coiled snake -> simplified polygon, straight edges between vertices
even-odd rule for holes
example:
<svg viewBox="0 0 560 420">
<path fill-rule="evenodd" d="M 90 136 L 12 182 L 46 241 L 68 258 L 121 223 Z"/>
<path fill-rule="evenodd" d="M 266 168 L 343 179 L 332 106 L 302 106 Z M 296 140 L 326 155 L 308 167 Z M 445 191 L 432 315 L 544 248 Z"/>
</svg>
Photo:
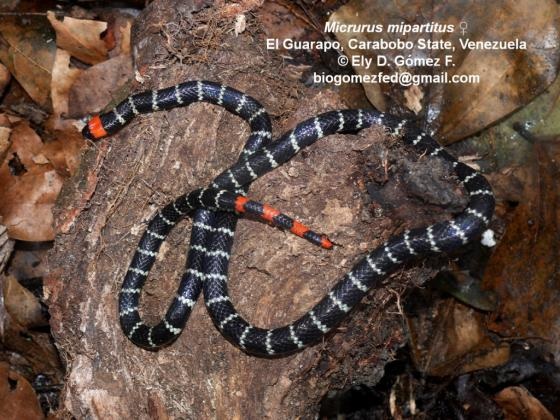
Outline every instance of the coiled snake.
<svg viewBox="0 0 560 420">
<path fill-rule="evenodd" d="M 329 111 L 299 124 L 273 142 L 270 121 L 264 108 L 254 99 L 232 88 L 206 81 L 193 81 L 160 90 L 132 95 L 108 112 L 92 118 L 82 131 L 87 139 L 96 140 L 116 132 L 139 114 L 178 107 L 201 101 L 209 102 L 223 107 L 247 121 L 252 131 L 238 162 L 217 176 L 210 186 L 182 195 L 159 211 L 151 220 L 141 239 L 125 277 L 119 297 L 119 313 L 121 326 L 127 337 L 138 346 L 149 349 L 157 349 L 170 343 L 180 334 L 202 289 L 207 308 L 216 326 L 225 337 L 248 353 L 263 356 L 278 356 L 295 352 L 317 342 L 344 319 L 355 305 L 379 282 L 407 262 L 434 254 L 454 251 L 479 238 L 489 223 L 493 213 L 495 202 L 491 188 L 483 176 L 448 153 L 429 135 L 417 129 L 405 120 L 370 109 Z M 233 213 L 251 213 L 327 248 L 332 244 L 325 238 L 270 207 L 244 198 L 249 186 L 254 180 L 286 162 L 300 151 L 322 137 L 336 133 L 353 133 L 373 125 L 381 125 L 418 151 L 450 162 L 457 176 L 469 194 L 469 204 L 463 212 L 452 219 L 426 227 L 412 229 L 393 237 L 360 259 L 348 273 L 309 311 L 291 324 L 279 328 L 264 329 L 251 325 L 239 315 L 228 296 L 227 283 L 228 264 L 238 216 Z M 186 271 L 181 280 L 177 294 L 162 321 L 153 327 L 143 324 L 138 311 L 141 291 L 161 244 L 176 223 L 187 215 L 193 215 L 193 224 Z"/>
</svg>

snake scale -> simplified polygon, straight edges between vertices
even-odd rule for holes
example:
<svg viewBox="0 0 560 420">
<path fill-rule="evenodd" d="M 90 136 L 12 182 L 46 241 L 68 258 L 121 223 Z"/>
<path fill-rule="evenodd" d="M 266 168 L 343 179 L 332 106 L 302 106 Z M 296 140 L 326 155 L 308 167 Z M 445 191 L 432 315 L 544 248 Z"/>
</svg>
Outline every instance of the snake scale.
<svg viewBox="0 0 560 420">
<path fill-rule="evenodd" d="M 191 81 L 167 88 L 132 95 L 108 112 L 91 118 L 83 130 L 84 137 L 94 140 L 113 134 L 139 114 L 169 109 L 203 101 L 221 106 L 249 123 L 251 133 L 238 161 L 215 178 L 209 186 L 178 197 L 153 216 L 139 243 L 124 280 L 119 296 L 119 316 L 123 331 L 133 343 L 147 349 L 155 350 L 174 341 L 182 331 L 201 290 L 213 322 L 224 336 L 247 353 L 259 356 L 279 356 L 295 352 L 317 342 L 327 333 L 337 326 L 374 286 L 404 264 L 434 254 L 452 252 L 481 237 L 492 217 L 495 201 L 490 185 L 483 176 L 448 153 L 430 136 L 406 120 L 372 109 L 342 110 L 327 112 L 305 121 L 272 142 L 270 117 L 260 103 L 246 94 L 220 84 L 204 81 Z M 311 231 L 300 223 L 266 205 L 245 199 L 250 183 L 286 162 L 303 149 L 323 137 L 336 133 L 353 133 L 374 125 L 381 125 L 421 153 L 450 162 L 456 175 L 468 193 L 469 203 L 465 210 L 452 219 L 425 227 L 406 230 L 359 259 L 356 263 L 312 309 L 291 324 L 273 329 L 264 329 L 252 325 L 239 315 L 229 297 L 227 284 L 229 259 L 239 213 L 250 213 L 327 248 L 332 245 L 327 238 Z M 154 326 L 148 326 L 140 319 L 139 304 L 141 291 L 161 244 L 174 226 L 187 215 L 194 217 L 186 270 L 182 277 L 177 293 L 162 321 Z"/>
</svg>

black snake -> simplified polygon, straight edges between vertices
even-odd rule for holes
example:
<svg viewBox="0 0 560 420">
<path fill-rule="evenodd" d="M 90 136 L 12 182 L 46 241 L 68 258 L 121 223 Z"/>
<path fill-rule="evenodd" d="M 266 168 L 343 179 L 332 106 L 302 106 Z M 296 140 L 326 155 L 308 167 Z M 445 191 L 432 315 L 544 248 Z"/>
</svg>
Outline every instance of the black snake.
<svg viewBox="0 0 560 420">
<path fill-rule="evenodd" d="M 492 216 L 495 202 L 491 188 L 483 176 L 448 153 L 429 135 L 417 129 L 405 120 L 372 109 L 342 110 L 327 112 L 298 124 L 295 128 L 273 142 L 270 121 L 264 108 L 254 99 L 229 87 L 207 81 L 192 81 L 165 89 L 132 95 L 108 112 L 92 118 L 83 130 L 84 137 L 94 140 L 114 133 L 139 114 L 183 106 L 200 101 L 206 101 L 223 107 L 247 121 L 251 128 L 251 134 L 237 163 L 220 174 L 209 186 L 181 196 L 158 212 L 149 223 L 126 274 L 119 297 L 119 313 L 121 326 L 127 337 L 137 345 L 149 349 L 156 349 L 174 341 L 181 332 L 202 288 L 207 308 L 215 324 L 224 336 L 248 353 L 263 356 L 277 356 L 291 353 L 317 342 L 344 319 L 355 305 L 379 282 L 407 262 L 434 254 L 454 251 L 479 238 L 486 229 Z M 239 315 L 229 298 L 227 287 L 228 266 L 237 218 L 233 212 L 247 212 L 260 216 L 323 246 L 328 246 L 326 238 L 309 231 L 293 220 L 259 203 L 248 201 L 244 198 L 252 181 L 286 162 L 301 150 L 323 137 L 335 133 L 353 133 L 373 125 L 383 126 L 422 153 L 448 161 L 452 164 L 455 173 L 469 194 L 469 204 L 463 212 L 452 219 L 421 228 L 412 229 L 393 237 L 360 259 L 348 273 L 307 313 L 289 325 L 272 329 L 264 329 L 251 325 Z M 177 294 L 162 321 L 153 327 L 141 322 L 139 305 L 141 291 L 161 244 L 174 225 L 188 214 L 194 217 L 186 271 L 183 276 Z"/>
</svg>

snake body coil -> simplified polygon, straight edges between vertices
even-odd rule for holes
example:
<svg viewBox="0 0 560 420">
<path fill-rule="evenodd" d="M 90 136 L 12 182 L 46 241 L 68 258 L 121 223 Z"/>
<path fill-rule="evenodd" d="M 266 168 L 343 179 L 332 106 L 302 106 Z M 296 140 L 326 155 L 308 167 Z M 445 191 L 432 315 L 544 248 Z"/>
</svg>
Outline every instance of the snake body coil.
<svg viewBox="0 0 560 420">
<path fill-rule="evenodd" d="M 263 356 L 277 356 L 292 353 L 315 343 L 342 321 L 356 304 L 379 282 L 407 262 L 434 254 L 454 251 L 479 238 L 488 225 L 493 213 L 495 202 L 490 186 L 484 177 L 449 154 L 431 137 L 400 118 L 373 110 L 343 110 L 327 112 L 305 121 L 273 142 L 271 127 L 267 112 L 257 101 L 238 91 L 215 83 L 199 81 L 184 83 L 170 88 L 131 96 L 111 111 L 91 119 L 83 131 L 85 138 L 96 139 L 112 134 L 129 122 L 137 114 L 184 106 L 197 101 L 205 101 L 222 106 L 247 121 L 252 131 L 238 162 L 219 175 L 208 188 L 200 189 L 180 197 L 165 207 L 153 217 L 139 244 L 128 270 L 119 296 L 119 311 L 121 326 L 127 337 L 140 347 L 156 349 L 173 341 L 181 332 L 202 288 L 206 305 L 214 323 L 224 336 L 248 353 Z M 448 161 L 470 196 L 468 207 L 455 218 L 426 227 L 409 230 L 392 238 L 360 259 L 348 273 L 307 313 L 289 325 L 272 329 L 264 329 L 251 325 L 239 315 L 229 298 L 227 287 L 228 266 L 237 218 L 232 212 L 250 212 L 321 245 L 326 240 L 286 216 L 270 210 L 266 205 L 247 201 L 244 197 L 251 182 L 286 162 L 304 148 L 325 136 L 336 133 L 353 133 L 374 125 L 382 125 L 422 153 Z M 138 309 L 141 290 L 161 244 L 175 224 L 194 210 L 193 225 L 186 271 L 182 278 L 178 292 L 164 318 L 157 326 L 149 327 L 141 321 Z"/>
</svg>

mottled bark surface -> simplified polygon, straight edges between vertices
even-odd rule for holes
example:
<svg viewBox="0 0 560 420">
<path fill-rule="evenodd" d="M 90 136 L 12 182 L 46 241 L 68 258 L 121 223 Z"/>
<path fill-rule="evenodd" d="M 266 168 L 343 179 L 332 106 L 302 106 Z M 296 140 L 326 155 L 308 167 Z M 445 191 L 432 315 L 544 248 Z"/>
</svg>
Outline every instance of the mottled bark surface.
<svg viewBox="0 0 560 420">
<path fill-rule="evenodd" d="M 179 194 L 204 185 L 235 161 L 249 132 L 247 124 L 221 108 L 206 104 L 195 104 L 189 107 L 140 117 L 112 138 L 88 149 L 79 175 L 67 184 L 56 209 L 59 222 L 76 208 L 88 186 L 95 185 L 87 209 L 79 213 L 66 234 L 59 234 L 49 262 L 53 274 L 45 286 L 50 297 L 51 322 L 56 341 L 67 364 L 68 380 L 62 399 L 63 408 L 77 417 L 113 418 L 263 418 L 315 418 L 321 399 L 330 391 L 361 383 L 376 384 L 394 351 L 406 341 L 396 301 L 413 275 L 416 281 L 425 281 L 430 269 L 410 268 L 394 275 L 383 288 L 370 294 L 339 329 L 327 336 L 324 342 L 293 356 L 271 360 L 248 356 L 225 340 L 214 327 L 200 299 L 181 337 L 171 346 L 158 352 L 148 352 L 133 346 L 119 330 L 116 294 L 147 219 L 160 207 Z M 250 196 L 271 203 L 327 234 L 340 246 L 327 252 L 269 226 L 245 219 L 239 223 L 230 269 L 231 299 L 245 318 L 260 326 L 279 326 L 300 316 L 322 297 L 365 251 L 376 247 L 395 232 L 442 218 L 439 203 L 430 203 L 425 213 L 419 210 L 427 205 L 414 196 L 429 194 L 420 183 L 406 193 L 414 172 L 427 164 L 395 144 L 381 129 L 368 129 L 358 135 L 330 136 L 311 147 L 288 163 L 253 183 Z M 216 80 L 246 92 L 262 102 L 273 118 L 276 135 L 321 112 L 347 106 L 331 91 L 304 88 L 299 82 L 289 80 L 283 72 L 281 58 L 264 50 L 264 41 L 254 20 L 247 32 L 235 37 L 231 31 L 233 17 L 224 22 L 208 20 L 206 29 L 200 29 L 202 18 L 195 6 L 173 1 L 154 1 L 137 21 L 134 40 L 136 69 L 144 78 L 144 84 L 131 86 L 133 91 L 160 88 L 191 79 Z M 163 247 L 142 296 L 142 310 L 147 320 L 159 320 L 174 294 L 184 266 L 191 221 L 186 220 L 176 227 Z M 196 55 L 180 64 L 165 32 L 171 27 L 182 28 L 182 36 L 217 31 L 216 38 L 205 46 L 188 50 Z M 388 201 L 388 206 L 373 205 L 365 185 Z M 444 167 L 425 184 L 445 175 Z M 429 164 L 430 173 L 439 165 Z"/>
</svg>

